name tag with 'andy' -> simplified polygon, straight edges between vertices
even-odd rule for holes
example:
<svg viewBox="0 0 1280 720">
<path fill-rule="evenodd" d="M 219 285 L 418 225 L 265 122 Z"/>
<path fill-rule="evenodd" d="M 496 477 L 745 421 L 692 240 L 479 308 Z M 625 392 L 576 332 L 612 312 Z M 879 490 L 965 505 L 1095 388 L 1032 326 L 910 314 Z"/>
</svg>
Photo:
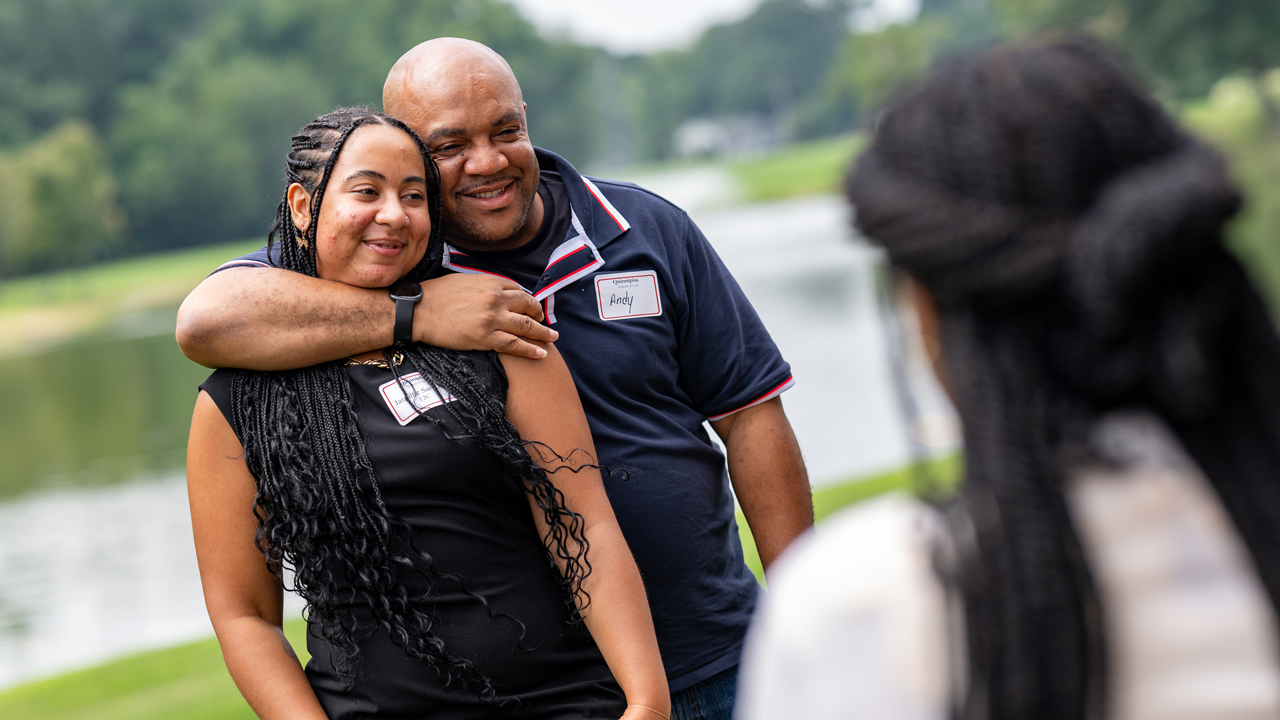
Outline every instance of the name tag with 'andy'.
<svg viewBox="0 0 1280 720">
<path fill-rule="evenodd" d="M 608 321 L 662 315 L 662 310 L 655 270 L 596 275 L 594 279 L 601 319 Z"/>
<path fill-rule="evenodd" d="M 401 376 L 404 387 L 403 389 L 400 382 L 393 380 L 379 386 L 380 393 L 400 425 L 404 426 L 425 411 L 457 399 L 451 395 L 443 399 L 418 372 Z M 409 390 L 409 397 L 406 397 L 405 388 Z"/>
</svg>

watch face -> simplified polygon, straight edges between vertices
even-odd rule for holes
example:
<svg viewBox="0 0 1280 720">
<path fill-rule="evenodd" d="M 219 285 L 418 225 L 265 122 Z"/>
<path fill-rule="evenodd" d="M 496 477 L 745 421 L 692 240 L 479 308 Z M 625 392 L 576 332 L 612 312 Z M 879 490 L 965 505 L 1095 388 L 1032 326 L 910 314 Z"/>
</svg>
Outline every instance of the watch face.
<svg viewBox="0 0 1280 720">
<path fill-rule="evenodd" d="M 395 300 L 406 300 L 417 301 L 421 299 L 422 295 L 421 284 L 412 281 L 402 280 L 396 283 L 389 288 L 390 297 Z"/>
</svg>

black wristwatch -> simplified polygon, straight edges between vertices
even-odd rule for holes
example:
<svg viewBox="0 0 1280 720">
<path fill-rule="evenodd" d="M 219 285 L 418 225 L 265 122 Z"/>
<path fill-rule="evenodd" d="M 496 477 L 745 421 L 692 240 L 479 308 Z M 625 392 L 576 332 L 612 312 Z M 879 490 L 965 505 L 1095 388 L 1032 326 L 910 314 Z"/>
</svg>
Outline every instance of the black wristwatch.
<svg viewBox="0 0 1280 720">
<path fill-rule="evenodd" d="M 412 342 L 413 320 L 414 306 L 422 299 L 422 291 L 420 283 L 403 280 L 392 285 L 389 289 L 390 298 L 396 302 L 396 310 L 393 334 L 393 343 L 397 346 L 407 346 Z"/>
</svg>

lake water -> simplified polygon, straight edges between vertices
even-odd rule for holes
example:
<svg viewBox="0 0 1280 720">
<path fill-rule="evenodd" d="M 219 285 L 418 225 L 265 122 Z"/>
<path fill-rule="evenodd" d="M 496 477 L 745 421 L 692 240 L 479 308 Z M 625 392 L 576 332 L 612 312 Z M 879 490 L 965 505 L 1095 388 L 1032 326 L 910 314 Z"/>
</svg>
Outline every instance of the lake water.
<svg viewBox="0 0 1280 720">
<path fill-rule="evenodd" d="M 174 308 L 122 316 L 106 332 L 39 354 L 0 359 L 0 688 L 127 653 L 209 635 L 192 544 L 182 465 L 195 387 L 209 372 L 184 359 L 173 342 Z M 908 458 L 909 442 L 890 374 L 890 352 L 876 295 L 877 253 L 849 237 L 846 209 L 836 198 L 820 198 L 768 205 L 694 211 L 694 217 L 737 277 L 794 369 L 798 384 L 783 397 L 816 486 L 903 464 Z M 925 418 L 950 418 L 950 410 L 917 361 L 910 363 L 910 377 Z"/>
</svg>

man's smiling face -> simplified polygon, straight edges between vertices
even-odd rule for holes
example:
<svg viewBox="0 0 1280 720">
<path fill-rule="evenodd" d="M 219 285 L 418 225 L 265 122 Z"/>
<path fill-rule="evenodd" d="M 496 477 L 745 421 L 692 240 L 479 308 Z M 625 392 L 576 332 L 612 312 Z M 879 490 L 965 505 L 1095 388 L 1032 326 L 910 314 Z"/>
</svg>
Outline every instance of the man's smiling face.
<svg viewBox="0 0 1280 720">
<path fill-rule="evenodd" d="M 440 168 L 444 218 L 442 230 L 445 238 L 458 247 L 477 250 L 496 250 L 518 247 L 532 238 L 541 223 L 541 204 L 536 202 L 539 167 L 527 131 L 523 100 L 517 83 L 506 68 L 487 61 L 454 56 L 425 72 L 408 72 L 403 78 L 393 105 L 387 108 L 414 129 L 423 139 Z"/>
</svg>

